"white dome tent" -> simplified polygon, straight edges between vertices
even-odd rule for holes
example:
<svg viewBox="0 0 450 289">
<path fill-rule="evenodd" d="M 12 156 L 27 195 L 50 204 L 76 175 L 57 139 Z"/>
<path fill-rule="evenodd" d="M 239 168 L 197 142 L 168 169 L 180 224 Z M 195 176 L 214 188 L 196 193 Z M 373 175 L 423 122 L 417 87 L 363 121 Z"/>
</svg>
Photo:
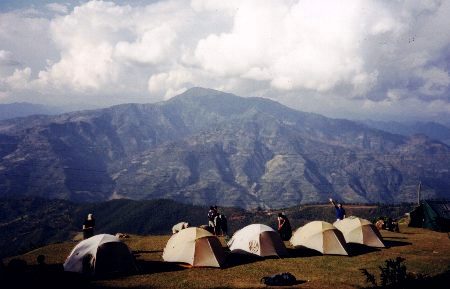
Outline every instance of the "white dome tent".
<svg viewBox="0 0 450 289">
<path fill-rule="evenodd" d="M 263 224 L 252 224 L 241 229 L 236 232 L 228 243 L 229 248 L 232 252 L 243 253 L 248 253 L 263 257 L 272 256 L 278 256 L 280 257 L 288 255 L 286 248 L 278 233 L 268 226 Z"/>
<path fill-rule="evenodd" d="M 194 267 L 220 267 L 224 264 L 225 258 L 225 253 L 218 238 L 206 230 L 196 227 L 190 227 L 180 231 L 172 236 L 167 243 L 163 253 L 163 260 L 167 262 L 178 262 L 187 263 Z"/>
<path fill-rule="evenodd" d="M 107 234 L 99 234 L 82 241 L 75 246 L 67 258 L 63 265 L 65 271 L 76 272 L 91 276 L 112 273 L 121 273 L 134 272 L 136 271 L 135 260 L 127 245 L 119 240 L 119 238 L 115 236 Z"/>
<path fill-rule="evenodd" d="M 377 228 L 368 220 L 352 216 L 339 221 L 336 221 L 333 225 L 342 232 L 347 243 L 356 243 L 361 244 L 372 247 L 385 247 L 382 237 Z"/>
<path fill-rule="evenodd" d="M 301 246 L 318 251 L 323 254 L 348 255 L 346 248 L 346 243 L 343 234 L 336 228 L 331 224 L 327 222 L 321 221 L 314 221 L 310 222 L 296 230 L 290 240 L 290 242 L 294 247 Z"/>
</svg>

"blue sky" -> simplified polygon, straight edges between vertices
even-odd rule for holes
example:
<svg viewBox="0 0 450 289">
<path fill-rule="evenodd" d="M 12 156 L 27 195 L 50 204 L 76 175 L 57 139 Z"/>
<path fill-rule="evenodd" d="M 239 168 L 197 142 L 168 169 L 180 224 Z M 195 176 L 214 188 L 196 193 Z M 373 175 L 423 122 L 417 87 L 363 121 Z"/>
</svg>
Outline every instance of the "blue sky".
<svg viewBox="0 0 450 289">
<path fill-rule="evenodd" d="M 390 1 L 348 0 L 345 4 L 332 0 L 265 0 L 229 1 L 201 0 L 145 1 L 33 1 L 0 1 L 0 103 L 23 101 L 55 105 L 109 105 L 127 102 L 154 102 L 168 99 L 193 86 L 202 86 L 234 93 L 243 96 L 258 96 L 270 98 L 300 110 L 315 112 L 333 117 L 408 120 L 432 120 L 448 123 L 450 118 L 450 1 Z"/>
</svg>

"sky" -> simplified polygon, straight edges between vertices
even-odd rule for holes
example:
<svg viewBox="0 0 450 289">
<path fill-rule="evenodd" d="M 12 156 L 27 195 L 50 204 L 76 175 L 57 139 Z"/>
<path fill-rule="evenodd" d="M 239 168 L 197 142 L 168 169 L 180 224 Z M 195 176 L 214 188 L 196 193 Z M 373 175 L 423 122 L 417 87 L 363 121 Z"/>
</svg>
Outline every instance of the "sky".
<svg viewBox="0 0 450 289">
<path fill-rule="evenodd" d="M 1 0 L 0 5 L 0 103 L 29 102 L 57 106 L 68 105 L 105 106 L 122 103 L 164 101 L 195 86 L 211 88 L 244 96 L 255 96 L 269 98 L 299 110 L 319 113 L 331 117 L 354 119 L 396 120 L 430 120 L 450 124 L 450 1 L 426 0 L 345 0 L 246 0 L 102 1 L 67 0 L 60 1 L 30 0 Z"/>
</svg>

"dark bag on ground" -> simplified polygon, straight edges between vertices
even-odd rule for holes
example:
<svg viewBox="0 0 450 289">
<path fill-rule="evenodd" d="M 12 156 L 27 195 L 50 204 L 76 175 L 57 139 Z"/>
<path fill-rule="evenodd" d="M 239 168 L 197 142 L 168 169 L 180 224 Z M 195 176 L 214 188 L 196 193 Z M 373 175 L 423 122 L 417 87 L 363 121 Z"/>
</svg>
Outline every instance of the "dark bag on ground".
<svg viewBox="0 0 450 289">
<path fill-rule="evenodd" d="M 261 278 L 261 283 L 264 283 L 265 285 L 274 286 L 285 286 L 294 285 L 296 282 L 296 278 L 291 273 L 287 272 L 283 273 L 277 274 L 270 276 Z"/>
</svg>

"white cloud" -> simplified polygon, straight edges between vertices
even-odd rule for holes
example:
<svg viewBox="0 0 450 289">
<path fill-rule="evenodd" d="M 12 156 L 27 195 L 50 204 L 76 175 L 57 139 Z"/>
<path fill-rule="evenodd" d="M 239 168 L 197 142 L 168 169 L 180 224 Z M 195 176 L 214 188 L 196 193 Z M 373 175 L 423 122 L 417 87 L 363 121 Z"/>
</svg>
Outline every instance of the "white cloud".
<svg viewBox="0 0 450 289">
<path fill-rule="evenodd" d="M 195 54 L 200 66 L 207 70 L 222 76 L 229 76 L 250 78 L 269 81 L 274 88 L 281 90 L 306 89 L 326 91 L 344 83 L 352 84 L 353 79 L 358 75 L 369 75 L 374 71 L 364 71 L 363 67 L 364 63 L 357 44 L 362 38 L 362 32 L 358 27 L 358 17 L 361 7 L 360 2 L 353 2 L 343 5 L 334 1 L 303 1 L 293 4 L 289 2 L 271 1 L 245 1 L 234 16 L 234 25 L 231 33 L 213 34 L 199 41 Z M 362 84 L 359 80 L 359 91 Z M 377 80 L 372 77 L 372 82 Z"/>
<path fill-rule="evenodd" d="M 19 64 L 19 62 L 15 60 L 11 51 L 4 50 L 0 50 L 0 65 L 10 66 L 14 66 Z"/>
<path fill-rule="evenodd" d="M 52 38 L 61 53 L 58 61 L 48 62 L 49 66 L 39 72 L 37 82 L 40 88 L 54 91 L 69 90 L 79 94 L 87 93 L 89 97 L 97 94 L 112 95 L 109 103 L 119 102 L 113 98 L 119 94 L 148 94 L 146 82 L 154 74 L 159 74 L 161 69 L 171 69 L 172 63 L 176 64 L 181 56 L 178 50 L 179 42 L 175 42 L 180 31 L 184 29 L 183 22 L 190 12 L 182 8 L 179 2 L 159 2 L 143 7 L 120 6 L 112 2 L 92 1 L 76 7 L 67 16 L 54 18 L 50 25 Z M 162 97 L 165 93 L 161 92 L 157 97 Z"/>
<path fill-rule="evenodd" d="M 169 26 L 162 24 L 161 26 L 155 27 L 146 31 L 133 43 L 122 41 L 116 44 L 115 51 L 115 57 L 122 58 L 127 61 L 133 61 L 142 64 L 157 64 L 165 61 L 170 54 L 174 52 L 172 48 L 173 43 L 176 37 L 176 33 Z"/>
<path fill-rule="evenodd" d="M 46 4 L 47 9 L 54 12 L 63 14 L 67 14 L 69 10 L 67 6 L 63 4 L 54 2 L 55 3 L 50 3 Z"/>
<path fill-rule="evenodd" d="M 0 13 L 0 50 L 12 52 L 11 56 L 15 61 L 35 69 L 36 71 L 44 66 L 47 58 L 54 56 L 56 51 L 49 34 L 49 19 L 43 18 L 36 10 L 28 10 L 24 11 Z"/>
<path fill-rule="evenodd" d="M 424 83 L 420 89 L 420 90 L 424 95 L 433 96 L 437 96 L 442 95 L 448 92 L 450 83 L 450 77 L 448 72 L 442 69 L 434 67 L 423 71 L 421 71 L 418 73 L 424 81 Z"/>
<path fill-rule="evenodd" d="M 231 0 L 227 1 L 217 0 L 192 0 L 191 3 L 191 7 L 197 12 L 207 12 L 218 11 L 218 10 L 227 12 L 230 15 L 232 15 L 239 9 L 242 2 L 241 0 Z"/>
<path fill-rule="evenodd" d="M 332 0 L 261 0 L 233 1 L 205 0 L 133 1 L 126 5 L 121 2 L 94 1 L 82 2 L 68 0 L 63 5 L 55 2 L 43 6 L 0 14 L 0 89 L 3 99 L 19 100 L 33 95 L 38 101 L 66 102 L 68 97 L 84 102 L 120 103 L 137 97 L 141 101 L 155 101 L 168 98 L 192 86 L 203 86 L 230 91 L 241 95 L 266 96 L 298 108 L 336 116 L 350 116 L 362 112 L 373 115 L 402 113 L 414 115 L 419 107 L 424 107 L 431 118 L 434 110 L 445 114 L 448 108 L 450 85 L 449 66 L 450 48 L 450 1 L 402 1 L 348 0 L 345 4 Z"/>
<path fill-rule="evenodd" d="M 181 69 L 171 71 L 167 73 L 165 72 L 157 74 L 151 76 L 148 82 L 148 89 L 151 93 L 164 95 L 164 99 L 168 99 L 172 97 L 185 91 L 188 87 L 193 85 L 193 81 L 194 77 L 190 71 L 181 68 Z"/>
<path fill-rule="evenodd" d="M 9 76 L 4 79 L 4 84 L 8 86 L 10 89 L 15 90 L 20 90 L 27 89 L 28 87 L 31 74 L 31 70 L 28 66 L 27 68 L 21 69 L 15 69 L 13 75 Z"/>
<path fill-rule="evenodd" d="M 363 96 L 367 93 L 376 85 L 378 77 L 378 71 L 374 71 L 370 74 L 366 73 L 361 73 L 354 76 L 352 80 L 352 84 L 354 89 L 353 91 L 356 96 Z"/>
<path fill-rule="evenodd" d="M 7 93 L 0 90 L 0 100 L 5 99 L 7 99 L 8 96 Z M 0 83 L 1 85 L 1 81 Z"/>
<path fill-rule="evenodd" d="M 113 50 L 111 46 L 106 43 L 102 43 L 97 45 L 89 45 L 87 42 L 84 46 L 71 50 L 64 54 L 61 60 L 53 65 L 48 71 L 42 71 L 38 74 L 41 85 L 49 85 L 54 89 L 63 88 L 69 85 L 72 89 L 82 91 L 92 89 L 100 89 L 101 87 L 117 80 L 117 68 L 112 58 Z"/>
</svg>

